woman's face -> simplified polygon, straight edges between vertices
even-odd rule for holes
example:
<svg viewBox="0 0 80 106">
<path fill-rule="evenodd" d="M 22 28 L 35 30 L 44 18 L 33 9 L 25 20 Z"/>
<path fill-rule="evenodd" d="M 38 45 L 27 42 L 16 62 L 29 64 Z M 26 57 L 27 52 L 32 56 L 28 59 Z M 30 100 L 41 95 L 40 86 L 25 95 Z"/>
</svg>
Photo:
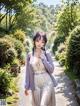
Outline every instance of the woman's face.
<svg viewBox="0 0 80 106">
<path fill-rule="evenodd" d="M 44 48 L 45 42 L 41 36 L 41 39 L 37 38 L 35 42 L 36 47 L 37 49 L 41 49 L 43 46 Z"/>
</svg>

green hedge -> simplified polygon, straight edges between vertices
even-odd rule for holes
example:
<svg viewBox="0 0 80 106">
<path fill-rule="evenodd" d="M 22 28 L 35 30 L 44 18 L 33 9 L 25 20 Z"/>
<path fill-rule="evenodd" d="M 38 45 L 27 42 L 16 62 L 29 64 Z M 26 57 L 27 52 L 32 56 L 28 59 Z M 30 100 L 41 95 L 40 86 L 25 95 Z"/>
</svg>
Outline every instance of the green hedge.
<svg viewBox="0 0 80 106">
<path fill-rule="evenodd" d="M 58 49 L 55 53 L 56 59 L 60 61 L 59 62 L 61 66 L 65 65 L 65 61 L 66 51 L 66 47 L 64 43 L 61 43 L 58 47 Z"/>
<path fill-rule="evenodd" d="M 17 39 L 18 40 L 19 40 L 23 43 L 25 41 L 26 35 L 25 37 L 25 32 L 19 29 L 20 30 L 16 30 L 16 31 L 13 35 L 13 37 Z"/>
<path fill-rule="evenodd" d="M 4 95 L 7 96 L 10 88 L 11 88 L 11 81 L 12 79 L 10 74 L 6 72 L 8 71 L 5 70 L 5 71 L 1 69 L 0 70 L 0 98 L 2 96 L 3 98 Z"/>
<path fill-rule="evenodd" d="M 58 47 L 60 44 L 61 43 L 65 42 L 64 41 L 64 37 L 60 35 L 59 36 L 55 36 L 57 37 L 55 38 L 53 48 L 52 49 L 54 54 L 57 50 L 58 48 Z"/>
<path fill-rule="evenodd" d="M 68 45 L 67 49 L 66 62 L 66 68 L 68 69 L 72 69 L 73 71 L 74 72 L 79 75 L 80 73 L 80 26 L 77 26 L 70 34 Z"/>
<path fill-rule="evenodd" d="M 15 50 L 13 48 L 13 44 L 6 39 L 2 38 L 0 38 L 0 66 L 4 66 L 8 63 L 10 63 L 15 59 L 17 55 Z"/>
<path fill-rule="evenodd" d="M 18 56 L 19 60 L 20 58 L 21 60 L 22 54 L 25 50 L 25 48 L 23 44 L 18 40 L 15 40 L 14 43 L 14 48 L 16 49 Z"/>
<path fill-rule="evenodd" d="M 18 59 L 21 59 L 22 55 L 22 54 L 25 50 L 25 48 L 22 42 L 21 41 L 16 39 L 12 37 L 14 35 L 9 36 L 8 34 L 6 37 L 5 35 L 5 39 L 7 39 L 12 45 L 13 43 L 13 48 L 16 50 Z"/>
</svg>

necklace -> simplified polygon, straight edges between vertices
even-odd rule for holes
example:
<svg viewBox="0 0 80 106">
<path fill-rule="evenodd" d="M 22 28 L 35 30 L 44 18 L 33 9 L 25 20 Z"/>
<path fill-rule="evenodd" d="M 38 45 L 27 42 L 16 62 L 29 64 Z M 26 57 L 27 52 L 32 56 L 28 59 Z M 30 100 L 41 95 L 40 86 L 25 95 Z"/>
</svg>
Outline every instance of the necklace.
<svg viewBox="0 0 80 106">
<path fill-rule="evenodd" d="M 38 62 L 37 63 L 38 67 L 40 67 L 40 58 L 38 58 Z"/>
</svg>

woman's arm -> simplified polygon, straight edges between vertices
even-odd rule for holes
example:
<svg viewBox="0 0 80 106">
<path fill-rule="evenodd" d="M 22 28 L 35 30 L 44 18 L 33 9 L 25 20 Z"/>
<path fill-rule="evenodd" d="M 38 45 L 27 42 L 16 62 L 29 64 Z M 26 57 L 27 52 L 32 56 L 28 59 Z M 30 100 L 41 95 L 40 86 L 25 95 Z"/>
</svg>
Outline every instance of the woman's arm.
<svg viewBox="0 0 80 106">
<path fill-rule="evenodd" d="M 29 53 L 28 53 L 26 58 L 25 69 L 25 89 L 29 89 Z"/>
<path fill-rule="evenodd" d="M 54 69 L 54 66 L 52 58 L 50 53 L 49 52 L 47 53 L 46 51 L 46 57 L 44 53 L 43 57 L 42 55 L 41 58 L 45 67 L 49 73 L 53 73 Z"/>
</svg>

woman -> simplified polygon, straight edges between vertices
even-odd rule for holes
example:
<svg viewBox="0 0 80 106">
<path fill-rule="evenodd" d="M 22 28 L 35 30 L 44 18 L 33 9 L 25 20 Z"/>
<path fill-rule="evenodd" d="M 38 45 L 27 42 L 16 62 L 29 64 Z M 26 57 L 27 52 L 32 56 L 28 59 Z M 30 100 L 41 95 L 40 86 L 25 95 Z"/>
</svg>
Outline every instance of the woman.
<svg viewBox="0 0 80 106">
<path fill-rule="evenodd" d="M 32 106 L 53 106 L 57 105 L 55 103 L 55 92 L 54 90 L 55 82 L 56 81 L 52 80 L 52 78 L 51 74 L 53 73 L 54 67 L 52 59 L 50 53 L 45 50 L 45 46 L 47 42 L 46 34 L 42 32 L 37 32 L 33 39 L 33 48 L 32 52 L 28 53 L 27 57 L 26 61 L 27 59 L 26 66 L 26 70 L 25 85 L 25 94 L 28 95 L 28 90 L 31 90 L 32 94 Z"/>
</svg>

